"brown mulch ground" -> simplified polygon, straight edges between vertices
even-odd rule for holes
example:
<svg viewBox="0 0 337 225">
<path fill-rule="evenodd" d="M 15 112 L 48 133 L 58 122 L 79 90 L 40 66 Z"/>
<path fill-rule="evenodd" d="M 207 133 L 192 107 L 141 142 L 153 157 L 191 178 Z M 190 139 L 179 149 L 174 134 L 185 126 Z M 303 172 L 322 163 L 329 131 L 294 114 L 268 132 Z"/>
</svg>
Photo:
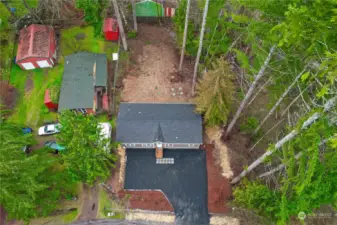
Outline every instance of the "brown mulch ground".
<svg viewBox="0 0 337 225">
<path fill-rule="evenodd" d="M 173 208 L 170 203 L 162 192 L 158 191 L 127 191 L 123 190 L 118 193 L 119 197 L 119 198 L 123 198 L 127 195 L 131 196 L 130 197 L 128 201 L 129 205 L 130 208 L 135 209 L 151 210 L 158 211 L 169 211 L 173 212 Z"/>
<path fill-rule="evenodd" d="M 215 158 L 213 157 L 214 145 L 212 144 L 206 144 L 201 147 L 206 150 L 207 166 L 208 189 L 208 207 L 209 213 L 226 213 L 230 211 L 226 204 L 227 200 L 231 197 L 231 187 L 229 182 L 227 178 L 223 177 L 220 165 L 215 163 Z"/>
</svg>

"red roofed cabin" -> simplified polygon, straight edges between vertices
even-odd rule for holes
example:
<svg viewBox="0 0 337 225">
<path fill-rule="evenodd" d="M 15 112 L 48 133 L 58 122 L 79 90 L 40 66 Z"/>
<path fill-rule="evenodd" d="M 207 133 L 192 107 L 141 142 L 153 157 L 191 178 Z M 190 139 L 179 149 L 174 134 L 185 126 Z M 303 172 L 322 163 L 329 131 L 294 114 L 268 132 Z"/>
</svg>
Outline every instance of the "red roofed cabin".
<svg viewBox="0 0 337 225">
<path fill-rule="evenodd" d="M 16 63 L 24 70 L 29 70 L 39 68 L 53 67 L 56 61 L 56 42 L 54 29 L 50 26 L 33 24 L 20 30 L 19 41 L 16 59 Z"/>
<path fill-rule="evenodd" d="M 119 37 L 119 28 L 117 22 L 117 20 L 113 18 L 106 18 L 104 22 L 104 26 L 103 30 L 105 35 L 106 40 L 113 41 L 117 41 Z"/>
</svg>

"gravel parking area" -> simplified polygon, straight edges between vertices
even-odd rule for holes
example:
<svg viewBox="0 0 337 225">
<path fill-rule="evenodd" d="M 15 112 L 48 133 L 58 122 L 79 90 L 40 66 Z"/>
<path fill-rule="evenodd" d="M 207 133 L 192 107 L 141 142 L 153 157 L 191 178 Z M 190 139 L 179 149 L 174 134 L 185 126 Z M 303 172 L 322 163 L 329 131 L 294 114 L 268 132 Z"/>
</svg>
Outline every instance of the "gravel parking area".
<svg viewBox="0 0 337 225">
<path fill-rule="evenodd" d="M 202 225 L 209 224 L 209 218 L 207 204 L 207 185 L 206 162 L 206 152 L 202 150 L 164 149 L 164 158 L 174 158 L 174 164 L 156 164 L 155 152 L 154 149 L 127 149 L 127 158 L 124 188 L 128 190 L 161 190 L 166 196 L 173 207 L 176 218 L 176 224 L 181 225 Z"/>
</svg>

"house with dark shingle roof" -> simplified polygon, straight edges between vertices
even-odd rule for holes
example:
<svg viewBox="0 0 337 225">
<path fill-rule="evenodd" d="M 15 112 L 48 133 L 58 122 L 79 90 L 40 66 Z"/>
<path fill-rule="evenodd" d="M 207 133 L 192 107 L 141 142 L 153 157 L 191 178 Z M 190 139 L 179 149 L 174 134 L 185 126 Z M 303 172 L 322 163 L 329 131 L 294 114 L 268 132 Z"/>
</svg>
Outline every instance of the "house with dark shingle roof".
<svg viewBox="0 0 337 225">
<path fill-rule="evenodd" d="M 107 79 L 108 75 L 107 68 L 107 58 L 105 54 L 99 54 L 84 52 L 73 54 L 65 57 L 63 77 L 60 93 L 59 104 L 58 111 L 71 110 L 84 113 L 94 113 L 102 109 L 105 101 L 107 103 Z"/>
<path fill-rule="evenodd" d="M 203 143 L 202 132 L 202 120 L 201 115 L 195 112 L 195 105 L 191 104 L 173 104 L 169 103 L 165 104 L 149 103 L 122 103 L 121 102 L 117 119 L 116 136 L 116 140 L 121 143 L 122 147 L 127 148 L 137 148 L 142 149 L 147 148 L 153 148 L 157 150 L 157 158 L 161 158 L 163 149 L 165 148 L 174 149 L 199 149 L 199 146 Z"/>
</svg>

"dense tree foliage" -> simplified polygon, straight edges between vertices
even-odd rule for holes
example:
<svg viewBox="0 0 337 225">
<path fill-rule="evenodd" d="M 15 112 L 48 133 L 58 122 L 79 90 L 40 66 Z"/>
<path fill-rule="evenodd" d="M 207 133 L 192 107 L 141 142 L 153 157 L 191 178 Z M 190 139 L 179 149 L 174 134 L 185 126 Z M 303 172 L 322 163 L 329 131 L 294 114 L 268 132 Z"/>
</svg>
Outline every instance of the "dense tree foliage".
<svg viewBox="0 0 337 225">
<path fill-rule="evenodd" d="M 228 36 L 226 34 L 227 28 L 226 23 L 227 17 L 223 16 L 225 12 L 222 9 L 224 6 L 225 1 L 210 1 L 206 23 L 206 31 L 204 39 L 203 48 L 203 53 L 201 56 L 201 61 L 207 63 L 208 67 L 212 67 L 211 61 L 216 57 L 220 56 L 228 50 L 229 42 Z M 202 13 L 202 8 L 204 5 L 204 1 L 200 1 L 198 5 L 196 2 L 192 0 L 191 6 L 193 10 L 192 11 L 191 21 L 189 21 L 188 25 L 186 45 L 186 55 L 196 56 L 197 55 L 199 39 L 200 25 L 195 22 Z M 175 31 L 177 36 L 177 41 L 179 45 L 181 45 L 183 36 L 184 29 L 184 25 L 186 14 L 186 10 L 187 0 L 180 1 L 173 19 Z"/>
<path fill-rule="evenodd" d="M 103 20 L 105 17 L 104 13 L 106 13 L 105 7 L 106 9 L 108 2 L 107 0 L 76 0 L 76 4 L 77 8 L 85 10 L 84 11 L 85 15 L 84 20 L 89 23 L 88 24 L 93 26 L 95 31 L 95 36 L 99 36 L 103 34 L 102 33 Z"/>
<path fill-rule="evenodd" d="M 337 158 L 336 145 L 336 136 L 332 136 L 337 133 L 337 125 L 325 117 L 318 121 L 300 136 L 284 146 L 281 156 L 282 161 L 286 166 L 286 174 L 280 177 L 279 183 L 280 187 L 276 189 L 269 187 L 261 182 L 256 181 L 250 182 L 246 180 L 238 187 L 234 190 L 234 202 L 239 205 L 252 209 L 261 214 L 271 218 L 281 224 L 285 224 L 290 220 L 291 216 L 296 216 L 299 212 L 312 213 L 314 209 L 318 208 L 323 204 L 330 204 L 335 206 L 337 199 L 336 193 L 337 189 L 337 166 L 336 162 Z M 295 156 L 301 152 L 299 159 Z"/>
<path fill-rule="evenodd" d="M 104 180 L 109 177 L 112 168 L 116 159 L 116 156 L 110 152 L 112 145 L 108 143 L 110 140 L 103 138 L 100 134 L 100 130 L 97 119 L 92 115 L 77 114 L 67 111 L 60 115 L 59 119 L 62 126 L 60 134 L 58 135 L 58 139 L 61 145 L 65 146 L 66 150 L 61 153 L 62 157 L 65 162 L 68 172 L 74 181 L 81 181 L 90 185 L 94 184 L 97 179 L 101 179 Z"/>
<path fill-rule="evenodd" d="M 267 64 L 265 77 L 256 86 L 261 89 L 250 98 L 248 105 L 252 103 L 259 97 L 260 90 L 268 90 L 269 101 L 265 104 L 272 109 L 265 115 L 265 119 L 282 109 L 281 118 L 287 111 L 289 124 L 302 126 L 302 122 L 315 112 L 322 111 L 323 105 L 337 94 L 336 82 L 337 16 L 337 2 L 333 0 L 314 0 L 310 1 L 294 0 L 286 0 L 282 1 L 274 0 L 265 1 L 257 0 L 210 1 L 209 12 L 201 62 L 209 69 L 213 69 L 210 63 L 220 55 L 226 55 L 228 60 L 241 74 L 235 77 L 242 92 L 246 97 L 271 47 L 275 45 L 276 49 L 272 58 Z M 260 214 L 270 217 L 280 224 L 286 224 L 292 216 L 296 215 L 301 211 L 309 213 L 323 204 L 329 204 L 336 207 L 336 194 L 337 190 L 336 181 L 336 144 L 336 109 L 331 113 L 323 113 L 321 118 L 308 129 L 300 129 L 296 138 L 283 145 L 281 155 L 276 151 L 270 156 L 272 164 L 281 163 L 285 165 L 275 173 L 271 184 L 263 180 L 243 182 L 234 192 L 236 204 L 254 210 Z M 199 14 L 195 7 L 202 11 L 202 4 L 193 4 L 192 9 L 186 50 L 189 55 L 195 55 L 200 22 L 198 20 Z M 175 28 L 177 32 L 177 40 L 179 44 L 182 33 L 186 1 L 180 1 L 175 21 Z M 280 134 L 283 138 L 288 132 L 287 127 L 281 127 Z M 208 79 L 206 72 L 201 81 Z M 228 111 L 223 115 L 227 119 Z"/>
<path fill-rule="evenodd" d="M 28 134 L 24 135 L 21 126 L 4 121 L 1 121 L 0 132 L 0 203 L 8 214 L 8 219 L 22 219 L 27 221 L 34 217 L 41 216 L 45 216 L 53 211 L 57 207 L 59 200 L 69 192 L 72 184 L 60 166 L 58 159 L 48 154 L 45 149 L 40 150 L 39 154 L 35 153 L 28 156 L 23 152 L 23 146 L 34 143 L 32 135 Z"/>
<path fill-rule="evenodd" d="M 213 68 L 205 74 L 203 78 L 197 86 L 197 95 L 195 100 L 197 105 L 197 111 L 204 114 L 204 119 L 207 125 L 215 125 L 226 124 L 233 100 L 234 90 L 234 86 L 232 80 L 233 76 L 228 63 L 222 58 L 213 63 Z"/>
</svg>

